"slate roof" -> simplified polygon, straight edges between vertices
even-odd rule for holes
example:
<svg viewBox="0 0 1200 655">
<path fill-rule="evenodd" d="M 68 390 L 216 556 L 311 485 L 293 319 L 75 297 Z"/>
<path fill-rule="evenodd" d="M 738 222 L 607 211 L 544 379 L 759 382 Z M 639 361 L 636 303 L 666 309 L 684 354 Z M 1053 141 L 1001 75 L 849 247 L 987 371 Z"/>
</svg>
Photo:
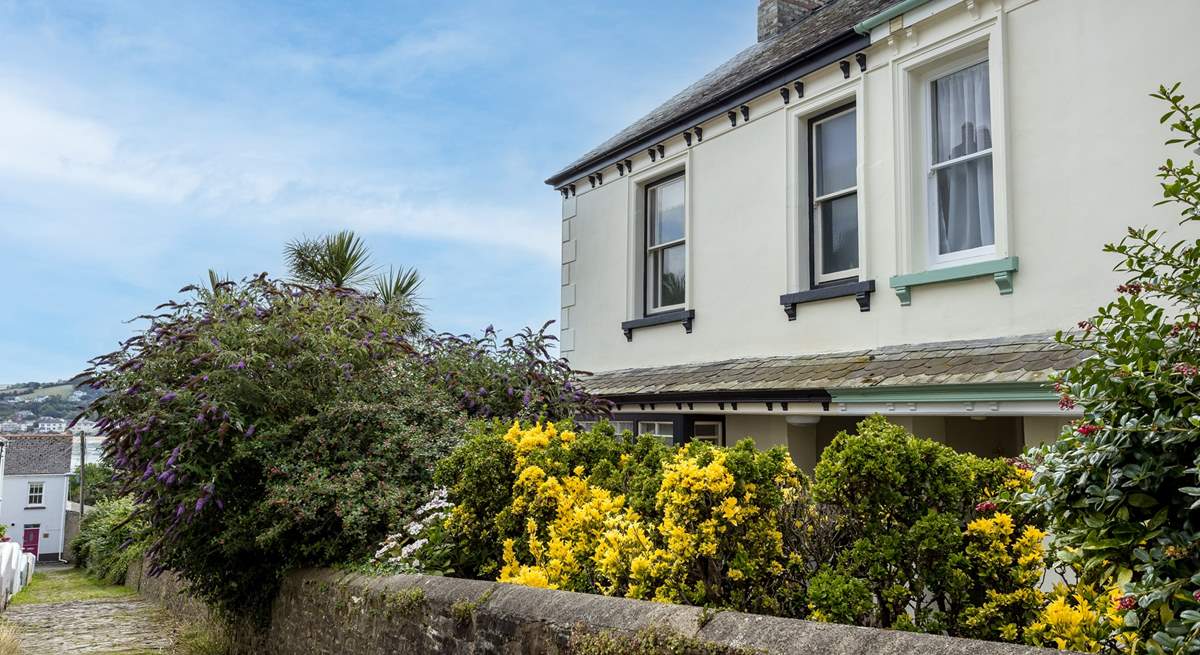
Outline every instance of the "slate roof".
<svg viewBox="0 0 1200 655">
<path fill-rule="evenodd" d="M 583 384 L 590 391 L 602 396 L 650 395 L 668 393 L 725 391 L 826 389 L 831 390 L 861 389 L 897 386 L 1045 382 L 1050 373 L 1069 368 L 1085 356 L 1079 351 L 1069 350 L 1055 343 L 1048 333 L 1002 338 L 903 345 L 837 353 L 736 359 L 705 363 L 609 371 L 584 379 Z"/>
<path fill-rule="evenodd" d="M 73 438 L 70 434 L 13 434 L 2 436 L 6 442 L 4 475 L 17 475 L 62 474 L 69 473 L 71 469 Z"/>
<path fill-rule="evenodd" d="M 811 13 L 776 36 L 747 48 L 649 113 L 550 177 L 545 183 L 556 185 L 583 174 L 608 156 L 633 145 L 676 120 L 733 97 L 776 71 L 803 59 L 835 39 L 852 35 L 854 25 L 881 12 L 898 0 L 827 0 L 827 4 Z"/>
</svg>

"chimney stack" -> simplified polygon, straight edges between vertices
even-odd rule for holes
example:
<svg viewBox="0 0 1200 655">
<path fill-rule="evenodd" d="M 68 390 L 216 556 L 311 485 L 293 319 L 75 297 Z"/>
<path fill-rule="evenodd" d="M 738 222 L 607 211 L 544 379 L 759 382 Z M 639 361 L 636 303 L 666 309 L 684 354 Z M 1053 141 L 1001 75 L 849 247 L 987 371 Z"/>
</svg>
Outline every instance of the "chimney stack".
<svg viewBox="0 0 1200 655">
<path fill-rule="evenodd" d="M 793 25 L 824 5 L 829 0 L 759 0 L 757 22 L 758 41 L 762 42 L 786 31 Z"/>
</svg>

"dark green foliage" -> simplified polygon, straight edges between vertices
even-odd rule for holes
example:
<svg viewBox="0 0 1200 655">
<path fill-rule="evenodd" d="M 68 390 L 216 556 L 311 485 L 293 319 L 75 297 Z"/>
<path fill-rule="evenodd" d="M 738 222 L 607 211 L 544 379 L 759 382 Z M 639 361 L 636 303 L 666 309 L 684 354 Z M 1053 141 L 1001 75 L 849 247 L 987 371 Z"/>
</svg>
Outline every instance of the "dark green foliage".
<svg viewBox="0 0 1200 655">
<path fill-rule="evenodd" d="M 140 560 L 145 547 L 146 524 L 134 516 L 134 505 L 130 497 L 118 497 L 98 503 L 81 521 L 79 533 L 71 543 L 71 548 L 76 557 L 76 566 L 83 568 L 93 577 L 111 584 L 123 583 L 129 566 Z"/>
<path fill-rule="evenodd" d="M 1120 257 L 1114 269 L 1127 277 L 1117 290 L 1120 295 L 1073 333 L 1060 333 L 1059 342 L 1094 354 L 1059 379 L 1064 405 L 1079 405 L 1085 417 L 1042 452 L 1033 499 L 1051 518 L 1059 559 L 1079 569 L 1082 579 L 1105 587 L 1119 583 L 1138 603 L 1126 616 L 1126 626 L 1167 652 L 1200 653 L 1200 489 L 1200 240 L 1193 238 L 1200 221 L 1200 174 L 1190 156 L 1200 140 L 1200 104 L 1188 105 L 1177 84 L 1152 95 L 1170 106 L 1161 119 L 1174 133 L 1168 142 L 1185 148 L 1186 164 L 1168 160 L 1159 172 L 1164 202 L 1177 205 L 1189 238 L 1172 242 L 1159 229 L 1131 228 L 1123 240 L 1104 249 Z"/>
<path fill-rule="evenodd" d="M 114 480 L 115 472 L 112 467 L 105 463 L 90 463 L 84 463 L 82 473 L 84 477 L 85 487 L 85 504 L 90 506 L 119 496 L 119 483 Z M 79 502 L 79 478 L 78 473 L 70 479 L 70 487 L 68 501 Z"/>
<path fill-rule="evenodd" d="M 813 580 L 810 603 L 830 619 L 884 627 L 906 627 L 910 626 L 922 631 L 956 633 L 966 607 L 983 602 L 986 586 L 976 584 L 964 553 L 963 530 L 976 513 L 975 506 L 1002 488 L 1014 469 L 1009 463 L 962 454 L 931 440 L 917 438 L 878 415 L 859 423 L 856 434 L 840 433 L 825 451 L 817 467 L 811 491 L 813 502 L 833 509 L 839 525 L 820 528 L 843 541 L 831 548 L 835 555 L 830 567 L 821 571 Z M 868 590 L 875 605 L 864 612 L 863 590 Z"/>
<path fill-rule="evenodd" d="M 608 416 L 611 404 L 586 392 L 579 382 L 579 376 L 588 374 L 572 370 L 566 361 L 556 357 L 550 350 L 558 338 L 547 332 L 552 320 L 536 331 L 526 328 L 511 337 L 501 339 L 490 325 L 481 337 L 442 334 L 427 338 L 419 346 L 426 366 L 422 370 L 429 384 L 443 388 L 474 417 L 557 421 L 579 416 Z"/>
<path fill-rule="evenodd" d="M 198 290 L 195 301 L 165 304 L 166 312 L 150 317 L 152 326 L 128 341 L 123 349 L 95 360 L 94 384 L 112 391 L 91 406 L 106 437 L 106 453 L 154 534 L 149 554 L 156 568 L 174 569 L 186 579 L 194 593 L 232 614 L 264 610 L 281 575 L 292 567 L 328 564 L 372 547 L 406 507 L 428 492 L 433 462 L 462 430 L 461 415 L 435 391 L 404 373 L 416 356 L 404 336 L 408 324 L 370 299 L 345 290 L 319 290 L 274 282 L 261 276 L 240 284 L 221 283 L 216 290 Z"/>
</svg>

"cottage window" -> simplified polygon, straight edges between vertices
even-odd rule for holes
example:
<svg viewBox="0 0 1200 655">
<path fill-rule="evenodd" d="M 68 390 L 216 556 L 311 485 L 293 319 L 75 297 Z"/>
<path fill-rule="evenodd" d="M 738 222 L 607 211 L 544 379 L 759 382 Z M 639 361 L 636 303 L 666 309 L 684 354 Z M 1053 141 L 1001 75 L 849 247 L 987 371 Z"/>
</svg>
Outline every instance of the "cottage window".
<svg viewBox="0 0 1200 655">
<path fill-rule="evenodd" d="M 857 278 L 859 264 L 858 221 L 856 109 L 852 105 L 809 120 L 812 170 L 811 190 L 812 206 L 811 220 L 813 276 L 814 286 L 822 284 Z"/>
<path fill-rule="evenodd" d="M 719 421 L 704 421 L 696 420 L 693 425 L 693 439 L 697 441 L 701 441 L 715 445 L 721 445 L 722 437 L 722 423 Z"/>
<path fill-rule="evenodd" d="M 645 311 L 649 313 L 679 308 L 684 305 L 686 296 L 686 248 L 684 223 L 685 217 L 685 178 L 680 174 L 645 187 Z"/>
<path fill-rule="evenodd" d="M 638 423 L 638 435 L 652 435 L 656 436 L 666 444 L 671 446 L 674 441 L 674 423 L 669 421 L 642 421 Z"/>
<path fill-rule="evenodd" d="M 993 147 L 988 60 L 984 59 L 931 80 L 928 87 L 929 117 L 928 203 L 929 207 L 929 251 L 934 265 L 993 254 L 995 247 L 995 228 L 993 186 Z"/>
<path fill-rule="evenodd" d="M 624 434 L 626 432 L 633 433 L 636 427 L 634 421 L 622 420 L 611 421 L 615 434 L 620 435 Z"/>
<path fill-rule="evenodd" d="M 44 482 L 30 482 L 28 485 L 28 500 L 27 505 L 32 506 L 40 506 L 44 504 Z"/>
</svg>

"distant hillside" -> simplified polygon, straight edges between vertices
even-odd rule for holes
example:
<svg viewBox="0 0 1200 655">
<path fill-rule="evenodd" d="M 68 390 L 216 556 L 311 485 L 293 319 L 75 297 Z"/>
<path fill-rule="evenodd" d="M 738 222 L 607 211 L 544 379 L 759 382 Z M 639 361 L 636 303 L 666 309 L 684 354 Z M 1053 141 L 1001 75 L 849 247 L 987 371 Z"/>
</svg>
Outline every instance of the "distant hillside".
<svg viewBox="0 0 1200 655">
<path fill-rule="evenodd" d="M 88 387 L 77 388 L 72 380 L 60 380 L 53 382 L 28 382 L 0 385 L 0 421 L 10 419 L 26 411 L 36 417 L 47 416 L 68 419 L 73 419 L 88 403 L 103 394 Z"/>
</svg>

